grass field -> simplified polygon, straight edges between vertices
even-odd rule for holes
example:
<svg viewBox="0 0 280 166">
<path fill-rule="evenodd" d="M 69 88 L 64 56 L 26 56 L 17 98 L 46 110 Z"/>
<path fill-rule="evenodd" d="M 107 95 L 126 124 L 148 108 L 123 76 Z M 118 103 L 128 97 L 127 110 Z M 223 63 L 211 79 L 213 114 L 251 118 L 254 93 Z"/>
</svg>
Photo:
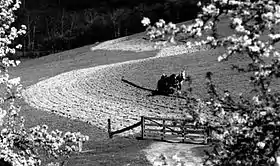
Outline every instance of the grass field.
<svg viewBox="0 0 280 166">
<path fill-rule="evenodd" d="M 194 93 L 201 98 L 207 97 L 205 87 L 205 76 L 206 72 L 210 71 L 214 74 L 213 78 L 220 89 L 227 89 L 233 92 L 235 95 L 250 90 L 250 86 L 248 83 L 250 73 L 246 74 L 230 70 L 230 64 L 235 64 L 244 65 L 249 60 L 241 56 L 233 58 L 226 62 L 222 63 L 217 63 L 217 58 L 223 50 L 219 49 L 215 50 L 201 51 L 189 54 L 183 54 L 174 56 L 151 59 L 130 64 L 122 65 L 108 69 L 102 77 L 102 79 L 96 78 L 92 75 L 80 84 L 87 87 L 85 91 L 91 93 L 88 97 L 104 96 L 111 101 L 127 101 L 130 105 L 145 108 L 144 111 L 151 110 L 155 110 L 161 114 L 166 114 L 172 112 L 182 112 L 181 108 L 184 106 L 185 101 L 181 99 L 164 96 L 151 96 L 151 90 L 156 89 L 156 82 L 162 73 L 170 74 L 177 73 L 184 68 L 193 79 L 193 83 Z M 30 106 L 22 99 L 19 104 L 22 105 L 22 114 L 26 119 L 26 126 L 32 126 L 46 124 L 52 129 L 59 129 L 63 131 L 78 131 L 89 136 L 91 140 L 85 144 L 84 150 L 92 150 L 83 154 L 75 155 L 69 159 L 65 159 L 65 165 L 149 165 L 149 163 L 141 150 L 147 148 L 153 141 L 140 141 L 133 138 L 135 137 L 117 137 L 109 140 L 105 129 L 82 121 L 65 118 L 54 113 L 47 112 Z M 93 44 L 83 47 L 40 58 L 24 60 L 18 68 L 11 70 L 11 77 L 21 76 L 23 87 L 31 86 L 39 82 L 66 72 L 82 69 L 90 69 L 102 65 L 114 64 L 120 62 L 131 61 L 154 57 L 159 50 L 138 52 L 129 51 L 105 50 L 98 50 L 92 51 Z M 201 148 L 194 148 L 194 153 L 198 156 L 203 154 Z M 121 79 L 121 77 L 138 86 L 138 87 L 124 83 Z M 225 29 L 221 31 L 223 35 L 229 33 L 222 22 L 221 27 Z M 140 38 L 142 34 L 138 34 L 130 37 L 129 39 Z M 278 80 L 273 88 L 279 89 L 280 83 Z M 184 92 L 187 86 L 183 86 Z M 106 126 L 106 121 L 104 121 L 104 126 Z M 127 110 L 123 108 L 121 111 Z M 140 116 L 136 113 L 136 117 Z"/>
</svg>

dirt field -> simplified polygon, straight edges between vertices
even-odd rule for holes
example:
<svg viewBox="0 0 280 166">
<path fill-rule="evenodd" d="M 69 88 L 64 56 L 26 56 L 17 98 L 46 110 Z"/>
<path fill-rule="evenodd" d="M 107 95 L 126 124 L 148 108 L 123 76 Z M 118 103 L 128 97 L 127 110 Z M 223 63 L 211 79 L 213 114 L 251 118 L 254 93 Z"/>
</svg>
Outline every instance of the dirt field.
<svg viewBox="0 0 280 166">
<path fill-rule="evenodd" d="M 113 124 L 112 130 L 117 130 L 133 124 L 140 120 L 140 116 L 183 117 L 182 112 L 179 108 L 187 102 L 183 99 L 174 97 L 158 96 L 152 96 L 152 92 L 156 89 L 155 84 L 160 76 L 163 69 L 159 60 L 166 57 L 184 53 L 198 51 L 195 49 L 186 49 L 172 52 L 161 50 L 152 57 L 141 59 L 131 60 L 123 62 L 96 66 L 94 67 L 69 71 L 41 81 L 27 88 L 23 93 L 25 101 L 33 107 L 44 110 L 57 113 L 67 117 L 84 121 L 98 127 L 106 129 L 107 125 L 105 122 L 110 118 Z M 123 45 L 118 45 L 113 48 L 118 48 L 127 51 Z M 135 45 L 127 46 L 132 52 Z M 150 84 L 141 84 L 141 81 L 149 81 Z M 139 132 L 136 130 L 124 134 L 131 134 Z M 164 69 L 170 71 L 174 71 L 174 69 Z M 173 50 L 179 49 L 174 47 Z M 107 49 L 103 45 L 103 49 Z M 180 72 L 179 67 L 177 72 Z M 112 46 L 110 44 L 109 50 Z M 138 47 L 134 49 L 137 51 Z M 126 44 L 130 42 L 126 41 Z M 186 56 L 192 56 L 191 54 Z"/>
<path fill-rule="evenodd" d="M 37 110 L 41 110 L 50 112 L 61 115 L 67 118 L 81 120 L 99 128 L 101 133 L 107 126 L 106 120 L 111 117 L 113 124 L 113 130 L 119 129 L 132 124 L 140 119 L 140 115 L 155 116 L 182 116 L 182 112 L 179 108 L 184 105 L 185 101 L 179 98 L 163 96 L 151 96 L 152 92 L 155 88 L 155 83 L 164 70 L 170 72 L 174 71 L 179 72 L 180 68 L 162 68 L 165 62 L 159 61 L 169 56 L 176 56 L 176 54 L 185 54 L 192 50 L 184 50 L 179 47 L 175 47 L 180 51 L 156 50 L 151 50 L 144 52 L 134 51 L 138 54 L 125 50 L 114 50 L 115 55 L 113 55 L 112 50 L 94 50 L 93 47 L 87 47 L 94 58 L 91 59 L 92 65 L 84 58 L 89 56 L 89 52 L 82 53 L 84 56 L 70 58 L 71 54 L 66 58 L 61 56 L 59 61 L 50 61 L 37 66 L 37 63 L 30 68 L 27 67 L 30 61 L 24 62 L 21 67 L 26 71 L 37 72 L 33 70 L 40 66 L 40 74 L 35 72 L 32 76 L 38 79 L 23 79 L 24 85 L 29 85 L 23 93 L 25 102 Z M 70 70 L 73 66 L 79 64 L 85 65 L 90 64 L 86 68 L 82 69 Z M 79 165 L 80 157 L 74 157 L 74 160 L 69 160 L 69 162 L 75 165 Z M 137 152 L 148 155 L 154 152 L 142 151 L 143 147 Z M 86 145 L 86 149 L 91 150 L 97 147 L 90 145 Z M 138 129 L 124 134 L 125 135 L 138 133 Z M 83 155 L 83 157 L 92 159 L 89 154 Z M 128 47 L 129 51 L 133 51 L 132 47 Z M 95 139 L 102 139 L 102 135 Z M 153 162 L 148 156 L 149 162 Z M 67 72 L 58 73 L 64 70 Z M 153 143 L 148 149 L 154 146 Z M 108 64 L 104 63 L 104 58 Z M 98 141 L 97 145 L 101 145 Z M 136 56 L 132 57 L 133 53 Z"/>
</svg>

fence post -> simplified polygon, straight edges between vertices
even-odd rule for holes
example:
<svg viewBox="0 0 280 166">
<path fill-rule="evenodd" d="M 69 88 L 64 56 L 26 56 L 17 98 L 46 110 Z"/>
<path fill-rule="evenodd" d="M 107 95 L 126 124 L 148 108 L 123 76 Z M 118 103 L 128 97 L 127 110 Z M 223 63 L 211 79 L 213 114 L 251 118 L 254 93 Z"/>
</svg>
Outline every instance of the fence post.
<svg viewBox="0 0 280 166">
<path fill-rule="evenodd" d="M 185 126 L 180 127 L 182 128 L 182 129 L 181 133 L 182 131 L 183 140 L 182 140 L 184 144 L 186 141 L 186 135 L 187 133 L 186 132 L 187 130 Z"/>
<path fill-rule="evenodd" d="M 111 119 L 108 119 L 108 130 L 109 138 L 112 138 L 113 134 L 112 136 L 111 127 Z"/>
<path fill-rule="evenodd" d="M 78 142 L 79 153 L 80 152 L 82 151 L 82 142 Z"/>
<path fill-rule="evenodd" d="M 205 143 L 208 144 L 210 139 L 212 135 L 212 130 L 210 126 L 208 124 L 207 126 L 207 130 L 206 128 L 207 133 L 207 137 Z"/>
<path fill-rule="evenodd" d="M 164 140 L 165 134 L 165 120 L 163 118 L 163 124 L 162 135 L 161 140 Z"/>
<path fill-rule="evenodd" d="M 145 125 L 145 120 L 144 116 L 141 116 L 141 135 L 142 139 L 144 139 Z"/>
</svg>

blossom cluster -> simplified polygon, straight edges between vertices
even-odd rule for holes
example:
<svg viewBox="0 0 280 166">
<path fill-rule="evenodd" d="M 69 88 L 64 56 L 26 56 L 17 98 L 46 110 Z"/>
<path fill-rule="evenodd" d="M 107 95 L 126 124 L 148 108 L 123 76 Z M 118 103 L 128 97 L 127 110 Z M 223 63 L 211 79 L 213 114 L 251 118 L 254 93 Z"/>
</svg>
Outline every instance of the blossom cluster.
<svg viewBox="0 0 280 166">
<path fill-rule="evenodd" d="M 63 134 L 60 130 L 48 131 L 47 125 L 39 126 L 28 129 L 24 126 L 25 119 L 19 114 L 21 107 L 16 105 L 16 99 L 20 98 L 22 86 L 20 83 L 20 77 L 14 78 L 10 78 L 8 71 L 8 67 L 15 67 L 19 65 L 20 61 L 9 60 L 6 55 L 15 54 L 17 49 L 21 49 L 22 45 L 14 45 L 14 40 L 20 36 L 26 33 L 26 26 L 22 25 L 19 30 L 12 26 L 15 21 L 15 11 L 19 9 L 21 3 L 20 0 L 0 0 L 0 55 L 1 59 L 0 66 L 0 80 L 1 92 L 0 101 L 0 124 L 1 128 L 0 135 L 0 162 L 8 165 L 19 166 L 30 166 L 41 165 L 40 157 L 44 151 L 46 155 L 57 157 L 60 155 L 67 155 L 73 152 L 77 152 L 82 150 L 82 143 L 88 140 L 88 137 L 78 132 L 73 133 L 69 132 Z"/>
<path fill-rule="evenodd" d="M 174 37 L 177 32 L 179 32 L 179 28 L 174 24 L 170 22 L 167 25 L 166 22 L 162 19 L 160 19 L 157 23 L 156 21 L 155 26 L 151 26 L 150 23 L 151 23 L 149 19 L 149 18 L 144 17 L 142 21 L 140 22 L 145 26 L 147 26 L 147 35 L 149 36 L 150 40 L 156 39 L 160 38 L 161 39 L 167 40 L 172 43 L 175 43 Z"/>
<path fill-rule="evenodd" d="M 218 57 L 218 61 L 226 60 L 230 56 L 236 53 L 249 53 L 249 57 L 253 57 L 255 63 L 260 63 L 259 57 L 269 57 L 272 55 L 280 60 L 280 55 L 279 51 L 275 49 L 273 45 L 280 40 L 280 32 L 275 32 L 274 28 L 276 28 L 280 22 L 280 5 L 274 1 L 270 0 L 265 3 L 262 1 L 251 2 L 247 1 L 225 0 L 216 0 L 202 8 L 202 13 L 199 14 L 197 19 L 195 19 L 193 24 L 187 26 L 183 25 L 177 29 L 175 24 L 173 29 L 168 26 L 163 26 L 165 22 L 162 19 L 154 24 L 157 26 L 151 26 L 149 18 L 144 18 L 142 22 L 144 26 L 148 26 L 147 31 L 147 35 L 152 39 L 165 36 L 165 34 L 171 35 L 170 39 L 174 39 L 174 36 L 178 33 L 186 33 L 187 36 L 194 37 L 201 37 L 203 32 L 211 29 L 213 30 L 217 21 L 216 17 L 226 12 L 230 13 L 232 17 L 230 17 L 232 28 L 237 32 L 225 38 L 219 38 L 211 36 L 207 36 L 205 40 L 197 41 L 193 43 L 189 42 L 185 43 L 188 47 L 199 46 L 207 44 L 211 45 L 212 47 L 225 46 L 228 48 L 226 53 Z M 268 36 L 270 40 L 265 42 L 260 38 L 265 35 L 264 34 L 265 29 L 271 30 Z M 264 8 L 261 15 L 257 13 L 260 8 Z M 172 29 L 171 34 L 168 30 Z"/>
<path fill-rule="evenodd" d="M 67 155 L 71 152 L 77 152 L 82 150 L 81 144 L 89 139 L 80 133 L 73 133 L 67 132 L 64 134 L 58 130 L 48 132 L 48 128 L 45 124 L 42 127 L 38 126 L 31 128 L 27 131 L 24 130 L 20 132 L 15 132 L 5 128 L 1 130 L 1 141 L 0 145 L 1 149 L 0 157 L 13 165 L 40 165 L 41 161 L 37 155 L 38 151 L 43 150 L 47 152 L 47 154 L 57 157 L 60 155 Z M 18 152 L 16 151 L 21 150 Z"/>
<path fill-rule="evenodd" d="M 185 46 L 190 47 L 204 45 L 209 45 L 213 48 L 220 47 L 226 47 L 225 53 L 218 56 L 218 61 L 224 61 L 235 55 L 243 56 L 247 55 L 252 61 L 244 71 L 252 72 L 253 75 L 250 80 L 253 83 L 256 94 L 250 99 L 244 99 L 242 95 L 238 99 L 234 99 L 229 95 L 222 97 L 217 94 L 211 80 L 208 86 L 211 87 L 209 92 L 211 95 L 210 101 L 205 101 L 195 102 L 195 106 L 192 113 L 199 123 L 206 125 L 213 128 L 212 139 L 218 140 L 218 144 L 215 144 L 216 149 L 215 153 L 209 153 L 207 161 L 204 165 L 272 165 L 276 163 L 280 164 L 279 155 L 280 147 L 280 122 L 280 104 L 280 94 L 272 91 L 269 87 L 274 79 L 280 78 L 280 53 L 275 47 L 275 43 L 280 42 L 280 33 L 279 29 L 280 19 L 280 2 L 275 0 L 257 0 L 253 1 L 247 0 L 211 0 L 202 4 L 200 1 L 197 5 L 202 6 L 201 14 L 200 12 L 192 25 L 183 25 L 179 28 L 173 34 L 184 33 L 187 38 L 201 37 L 200 41 L 191 42 L 187 42 Z M 221 18 L 229 18 L 230 21 L 229 26 L 234 31 L 230 36 L 220 37 L 217 31 L 217 26 Z M 153 32 L 157 31 L 157 26 L 151 26 L 148 20 L 148 31 L 153 28 Z M 161 34 L 153 36 L 152 40 L 158 36 L 164 36 L 165 30 L 160 30 Z"/>
<path fill-rule="evenodd" d="M 190 25 L 183 25 L 178 29 L 175 24 L 173 29 L 168 26 L 162 26 L 164 22 L 162 19 L 155 23 L 155 26 L 150 26 L 151 22 L 148 18 L 144 18 L 141 23 L 145 26 L 148 26 L 147 30 L 147 34 L 150 38 L 152 40 L 159 37 L 163 37 L 167 34 L 173 36 L 179 33 L 184 33 L 190 37 L 201 37 L 203 31 L 213 30 L 217 20 L 216 17 L 223 14 L 223 12 L 228 12 L 232 14 L 231 21 L 231 25 L 234 29 L 236 33 L 225 38 L 218 39 L 212 36 L 207 36 L 206 40 L 202 40 L 194 43 L 188 42 L 185 44 L 189 47 L 200 45 L 209 44 L 214 47 L 227 45 L 231 42 L 232 47 L 228 47 L 229 49 L 227 53 L 217 58 L 221 61 L 227 59 L 231 55 L 237 52 L 244 51 L 245 53 L 248 49 L 254 53 L 260 54 L 263 56 L 267 57 L 272 54 L 278 57 L 279 52 L 273 48 L 272 44 L 280 40 L 280 34 L 278 33 L 272 32 L 268 35 L 272 41 L 264 43 L 260 38 L 261 37 L 260 33 L 264 33 L 264 31 L 258 31 L 263 27 L 273 28 L 276 24 L 280 23 L 280 5 L 273 1 L 268 1 L 266 5 L 263 1 L 258 1 L 254 3 L 247 1 L 225 0 L 216 0 L 208 5 L 202 7 L 202 11 L 194 21 L 194 23 Z M 257 14 L 258 10 L 262 7 L 266 9 L 259 18 Z M 232 6 L 227 8 L 224 6 Z M 219 8 L 215 6 L 221 6 Z M 173 39 L 175 37 L 169 37 Z"/>
</svg>

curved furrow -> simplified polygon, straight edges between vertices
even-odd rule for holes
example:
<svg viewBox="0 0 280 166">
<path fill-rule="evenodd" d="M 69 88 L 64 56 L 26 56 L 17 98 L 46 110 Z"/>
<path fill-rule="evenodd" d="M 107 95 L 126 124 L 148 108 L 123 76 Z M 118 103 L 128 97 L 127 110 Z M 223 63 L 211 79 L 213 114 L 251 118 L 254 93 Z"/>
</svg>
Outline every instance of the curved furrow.
<svg viewBox="0 0 280 166">
<path fill-rule="evenodd" d="M 129 61 L 83 69 L 67 72 L 39 82 L 23 91 L 23 96 L 27 103 L 36 108 L 56 113 L 60 115 L 88 122 L 101 128 L 106 128 L 107 124 L 107 119 L 112 119 L 112 130 L 117 130 L 133 124 L 140 120 L 140 116 L 160 116 L 164 117 L 169 116 L 177 116 L 180 112 L 176 106 L 185 102 L 181 99 L 175 98 L 168 98 L 168 101 L 163 100 L 167 97 L 161 97 L 162 99 L 150 97 L 151 91 L 141 89 L 130 85 L 122 81 L 122 77 L 136 71 L 145 71 L 144 63 L 154 63 L 154 60 L 158 58 L 197 51 L 198 49 L 191 50 L 181 46 L 175 46 L 171 48 L 168 47 L 161 50 L 155 57 L 137 60 L 133 60 Z M 139 131 L 139 129 L 134 130 L 124 134 L 131 134 Z M 139 46 L 135 49 L 139 50 Z M 105 47 L 103 44 L 101 48 Z M 129 48 L 131 51 L 132 47 Z"/>
</svg>

